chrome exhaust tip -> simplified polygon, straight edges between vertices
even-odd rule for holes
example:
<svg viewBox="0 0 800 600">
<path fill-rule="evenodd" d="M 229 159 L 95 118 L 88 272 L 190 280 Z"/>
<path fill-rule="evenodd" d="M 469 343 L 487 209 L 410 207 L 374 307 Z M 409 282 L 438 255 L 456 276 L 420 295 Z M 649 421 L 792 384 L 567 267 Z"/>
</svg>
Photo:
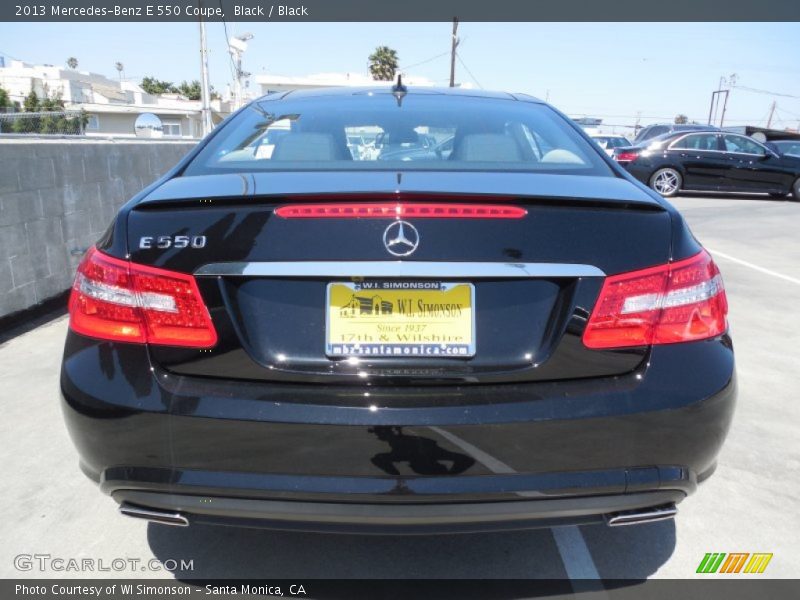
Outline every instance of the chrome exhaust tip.
<svg viewBox="0 0 800 600">
<path fill-rule="evenodd" d="M 119 506 L 119 512 L 123 515 L 133 518 L 145 520 L 156 523 L 173 526 L 185 527 L 189 525 L 189 521 L 187 517 L 179 513 L 156 509 L 147 509 L 124 503 Z"/>
<path fill-rule="evenodd" d="M 677 513 L 677 507 L 673 504 L 668 505 L 627 511 L 606 515 L 606 521 L 607 525 L 612 527 L 641 524 L 673 519 Z"/>
</svg>

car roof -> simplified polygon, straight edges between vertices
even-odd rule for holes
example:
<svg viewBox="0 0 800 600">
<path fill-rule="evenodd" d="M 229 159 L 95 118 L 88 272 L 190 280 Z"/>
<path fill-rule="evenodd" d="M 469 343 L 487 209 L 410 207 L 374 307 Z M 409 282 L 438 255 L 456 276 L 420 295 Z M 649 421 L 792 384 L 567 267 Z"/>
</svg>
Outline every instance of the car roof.
<svg viewBox="0 0 800 600">
<path fill-rule="evenodd" d="M 677 127 L 696 128 L 700 128 L 719 129 L 713 126 L 696 123 L 681 123 L 661 122 L 659 123 L 653 123 L 646 126 L 647 127 L 665 126 L 673 128 Z"/>
<path fill-rule="evenodd" d="M 326 87 L 270 93 L 257 99 L 256 102 L 272 101 L 284 99 L 300 99 L 322 97 L 391 94 L 393 90 L 391 86 L 370 86 L 366 87 Z M 524 93 L 512 93 L 479 89 L 439 87 L 421 87 L 407 86 L 405 94 L 410 95 L 433 95 L 512 100 L 544 104 L 540 99 Z"/>
</svg>

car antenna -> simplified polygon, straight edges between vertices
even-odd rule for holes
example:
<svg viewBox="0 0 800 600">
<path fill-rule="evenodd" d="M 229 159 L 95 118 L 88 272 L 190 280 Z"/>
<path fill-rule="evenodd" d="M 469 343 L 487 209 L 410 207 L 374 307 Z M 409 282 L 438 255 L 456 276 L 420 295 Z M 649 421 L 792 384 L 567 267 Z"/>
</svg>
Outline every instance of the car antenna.
<svg viewBox="0 0 800 600">
<path fill-rule="evenodd" d="M 402 75 L 398 74 L 397 82 L 392 86 L 392 94 L 396 99 L 398 104 L 398 108 L 402 106 L 402 101 L 407 93 L 407 88 L 403 85 L 402 80 Z"/>
</svg>

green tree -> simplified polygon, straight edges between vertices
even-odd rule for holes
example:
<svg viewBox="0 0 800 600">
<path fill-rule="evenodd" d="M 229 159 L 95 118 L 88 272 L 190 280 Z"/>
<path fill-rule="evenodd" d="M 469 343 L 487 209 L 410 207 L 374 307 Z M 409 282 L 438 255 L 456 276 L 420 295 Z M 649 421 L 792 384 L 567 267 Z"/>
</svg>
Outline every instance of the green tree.
<svg viewBox="0 0 800 600">
<path fill-rule="evenodd" d="M 675 125 L 676 124 L 687 124 L 689 121 L 688 117 L 684 114 L 677 114 L 674 120 Z"/>
<path fill-rule="evenodd" d="M 78 66 L 78 60 L 74 57 L 69 57 L 66 62 L 67 66 L 71 69 L 75 70 Z"/>
<path fill-rule="evenodd" d="M 73 119 L 74 126 L 75 130 L 74 133 L 78 134 L 85 130 L 89 120 L 89 116 L 82 107 L 77 118 Z"/>
<path fill-rule="evenodd" d="M 40 104 L 39 98 L 35 91 L 31 89 L 31 92 L 24 98 L 23 105 L 25 112 L 38 112 Z"/>
<path fill-rule="evenodd" d="M 3 109 L 13 106 L 12 105 L 8 92 L 5 89 L 0 86 L 0 112 L 4 112 Z"/>
<path fill-rule="evenodd" d="M 39 105 L 41 111 L 48 112 L 58 112 L 64 110 L 64 103 L 62 99 L 60 93 L 55 95 L 43 98 Z"/>
<path fill-rule="evenodd" d="M 44 115 L 39 122 L 38 133 L 47 134 L 64 133 L 66 122 L 66 118 L 63 113 L 64 109 L 64 103 L 60 94 L 50 96 L 45 96 L 39 104 L 39 111 L 47 113 L 54 113 Z"/>
<path fill-rule="evenodd" d="M 177 87 L 178 92 L 189 100 L 201 100 L 201 92 L 200 83 L 198 80 L 194 80 L 188 84 L 186 81 L 182 81 Z"/>
<path fill-rule="evenodd" d="M 178 89 L 174 86 L 172 82 L 159 80 L 153 77 L 143 77 L 141 84 L 142 89 L 147 93 L 153 95 L 158 95 L 166 93 L 177 93 Z"/>
<path fill-rule="evenodd" d="M 49 134 L 59 133 L 59 118 L 53 115 L 46 115 L 41 118 L 39 125 L 38 133 Z"/>
<path fill-rule="evenodd" d="M 41 119 L 37 116 L 35 117 L 20 117 L 16 118 L 11 129 L 16 133 L 38 133 L 41 125 Z M 34 113 L 40 111 L 40 99 L 34 90 L 33 90 L 23 99 L 23 105 L 25 113 Z"/>
<path fill-rule="evenodd" d="M 394 79 L 399 65 L 397 51 L 386 46 L 378 46 L 375 50 L 369 57 L 369 70 L 373 80 L 390 81 Z"/>
<path fill-rule="evenodd" d="M 37 133 L 39 126 L 38 119 L 26 119 L 20 116 L 14 119 L 14 121 L 11 125 L 11 130 L 15 133 Z"/>
<path fill-rule="evenodd" d="M 0 86 L 0 114 L 6 114 L 13 105 L 7 91 Z M 0 119 L 0 133 L 6 132 L 11 130 L 12 123 L 3 119 Z"/>
</svg>

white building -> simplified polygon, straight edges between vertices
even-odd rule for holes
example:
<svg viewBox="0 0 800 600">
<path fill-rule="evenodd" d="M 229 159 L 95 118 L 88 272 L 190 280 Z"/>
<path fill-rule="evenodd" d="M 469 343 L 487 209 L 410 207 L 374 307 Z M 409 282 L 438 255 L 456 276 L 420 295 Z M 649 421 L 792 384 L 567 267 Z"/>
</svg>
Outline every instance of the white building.
<svg viewBox="0 0 800 600">
<path fill-rule="evenodd" d="M 137 116 L 143 113 L 154 113 L 161 119 L 164 127 L 164 138 L 202 138 L 201 102 L 187 99 L 177 94 L 149 95 L 136 83 L 111 79 L 99 74 L 47 65 L 33 65 L 16 60 L 12 60 L 0 68 L 0 84 L 9 94 L 11 100 L 22 104 L 26 96 L 33 90 L 40 98 L 60 96 L 68 110 L 84 110 L 88 116 L 86 135 L 103 136 L 134 137 L 133 125 Z M 212 120 L 217 123 L 230 113 L 230 104 L 216 100 L 212 102 Z"/>
</svg>

